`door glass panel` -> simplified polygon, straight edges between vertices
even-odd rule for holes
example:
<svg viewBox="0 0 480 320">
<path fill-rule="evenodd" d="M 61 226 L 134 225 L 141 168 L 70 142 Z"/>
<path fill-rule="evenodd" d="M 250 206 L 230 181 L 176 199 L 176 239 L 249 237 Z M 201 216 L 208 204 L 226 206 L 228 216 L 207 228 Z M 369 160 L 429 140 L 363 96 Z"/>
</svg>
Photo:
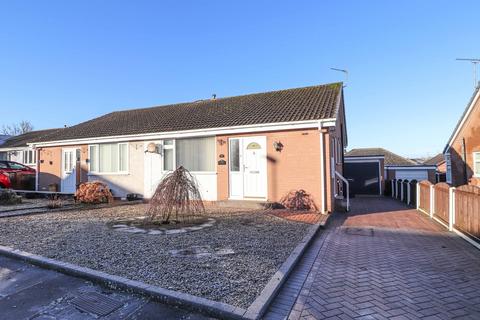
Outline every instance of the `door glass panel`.
<svg viewBox="0 0 480 320">
<path fill-rule="evenodd" d="M 230 171 L 235 172 L 236 172 L 240 171 L 240 163 L 239 140 L 237 139 L 234 139 L 230 140 L 230 149 L 229 153 L 230 163 Z"/>
<path fill-rule="evenodd" d="M 164 149 L 164 170 L 167 171 L 173 171 L 173 154 L 174 150 L 172 149 Z"/>
</svg>

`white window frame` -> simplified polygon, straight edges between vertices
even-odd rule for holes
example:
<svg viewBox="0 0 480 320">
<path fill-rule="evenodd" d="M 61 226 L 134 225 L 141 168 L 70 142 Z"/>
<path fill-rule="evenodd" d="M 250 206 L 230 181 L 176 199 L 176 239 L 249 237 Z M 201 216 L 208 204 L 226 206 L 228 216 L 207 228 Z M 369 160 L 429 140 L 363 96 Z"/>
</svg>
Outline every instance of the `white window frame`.
<svg viewBox="0 0 480 320">
<path fill-rule="evenodd" d="M 99 157 L 99 146 L 103 144 L 89 144 L 88 147 L 88 160 L 89 158 L 88 164 L 89 174 L 96 175 L 122 175 L 129 174 L 129 143 L 127 142 L 123 142 L 121 143 L 104 143 L 107 144 L 114 144 L 118 145 L 117 151 L 118 153 L 118 162 L 117 167 L 120 168 L 120 149 L 120 145 L 126 145 L 126 170 L 122 171 L 120 171 L 120 169 L 116 172 L 109 172 L 91 171 L 91 153 L 90 155 L 91 146 L 96 146 L 96 158 L 98 162 L 97 165 L 97 171 L 99 167 L 100 158 Z"/>
<path fill-rule="evenodd" d="M 446 153 L 445 155 L 446 167 L 446 182 L 450 184 L 452 184 L 452 168 L 451 157 L 450 153 Z"/>
<path fill-rule="evenodd" d="M 477 174 L 477 169 L 480 169 L 480 167 L 477 167 L 477 162 L 476 158 L 477 156 L 479 157 L 478 161 L 480 164 L 480 151 L 475 151 L 477 152 L 473 152 L 473 164 L 474 172 L 473 176 L 476 177 L 480 177 L 480 172 L 478 173 Z"/>
<path fill-rule="evenodd" d="M 164 165 L 164 150 L 167 149 L 173 149 L 173 166 L 174 170 L 178 167 L 176 155 L 176 141 L 178 140 L 194 138 L 199 138 L 197 137 L 185 137 L 187 138 L 173 139 L 175 138 L 165 139 L 161 140 L 162 156 L 162 172 L 166 173 L 173 172 L 169 170 L 165 170 Z M 215 171 L 190 171 L 190 173 L 195 174 L 201 175 L 202 174 L 215 174 L 217 173 L 216 168 L 216 161 L 214 164 Z M 203 138 L 213 137 L 215 141 L 215 146 L 214 151 L 216 156 L 217 154 L 217 148 L 216 137 L 214 136 L 209 136 L 205 137 L 200 137 Z M 167 140 L 172 140 L 174 144 L 170 145 L 166 145 L 163 143 Z"/>
<path fill-rule="evenodd" d="M 36 156 L 36 150 L 30 148 L 30 149 L 23 150 L 23 159 L 22 163 L 27 166 L 36 165 L 37 161 Z M 29 162 L 27 161 L 29 157 L 28 158 L 29 153 L 32 153 L 32 156 L 33 162 Z"/>
<path fill-rule="evenodd" d="M 162 167 L 162 172 L 173 172 L 176 168 L 176 147 L 175 149 L 176 143 L 176 139 L 165 139 L 161 141 L 162 155 L 162 159 L 161 163 Z M 173 170 L 166 170 L 164 166 L 165 164 L 165 154 L 164 150 L 168 150 L 174 150 L 172 151 L 173 155 Z M 169 145 L 165 145 L 165 141 L 166 141 L 169 140 L 173 141 L 173 144 Z"/>
</svg>

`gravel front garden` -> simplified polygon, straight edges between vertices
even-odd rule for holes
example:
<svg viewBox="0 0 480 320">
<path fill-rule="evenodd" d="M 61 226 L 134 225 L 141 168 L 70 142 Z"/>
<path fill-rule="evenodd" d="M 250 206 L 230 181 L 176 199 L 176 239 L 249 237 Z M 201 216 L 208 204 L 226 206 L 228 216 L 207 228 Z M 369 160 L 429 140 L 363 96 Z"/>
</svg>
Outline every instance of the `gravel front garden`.
<svg viewBox="0 0 480 320">
<path fill-rule="evenodd" d="M 68 262 L 162 287 L 195 295 L 245 308 L 251 304 L 274 274 L 304 236 L 310 224 L 286 220 L 270 215 L 266 211 L 258 210 L 219 208 L 209 208 L 206 213 L 212 222 L 201 228 L 192 228 L 182 233 L 169 232 L 160 234 L 120 230 L 112 227 L 112 222 L 119 220 L 126 220 L 144 215 L 147 205 L 136 205 L 77 211 L 55 212 L 39 215 L 13 217 L 0 219 L 0 244 L 55 259 Z"/>
</svg>

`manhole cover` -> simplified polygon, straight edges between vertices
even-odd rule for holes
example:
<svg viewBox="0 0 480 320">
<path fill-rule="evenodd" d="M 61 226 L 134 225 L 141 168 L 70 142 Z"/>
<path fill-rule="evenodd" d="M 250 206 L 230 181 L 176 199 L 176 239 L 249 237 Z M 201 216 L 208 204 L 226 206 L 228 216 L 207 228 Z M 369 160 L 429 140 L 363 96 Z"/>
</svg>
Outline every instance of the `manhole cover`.
<svg viewBox="0 0 480 320">
<path fill-rule="evenodd" d="M 345 228 L 345 233 L 352 235 L 367 236 L 373 236 L 373 228 L 356 228 L 349 227 Z"/>
<path fill-rule="evenodd" d="M 123 303 L 117 300 L 111 298 L 107 296 L 94 292 L 88 292 L 90 293 L 85 293 L 73 299 L 71 303 L 81 310 L 85 312 L 91 313 L 100 316 L 105 316 L 111 313 L 119 308 L 123 306 Z"/>
</svg>

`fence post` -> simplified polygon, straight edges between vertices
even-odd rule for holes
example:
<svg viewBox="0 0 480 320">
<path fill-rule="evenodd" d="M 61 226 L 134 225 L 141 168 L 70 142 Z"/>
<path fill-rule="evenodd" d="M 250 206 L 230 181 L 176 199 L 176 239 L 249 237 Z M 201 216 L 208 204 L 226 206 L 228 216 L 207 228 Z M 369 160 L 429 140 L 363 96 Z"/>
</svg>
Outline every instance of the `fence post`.
<svg viewBox="0 0 480 320">
<path fill-rule="evenodd" d="M 434 200 L 435 194 L 434 189 L 434 185 L 430 185 L 430 217 L 433 218 L 435 204 L 434 206 Z"/>
<path fill-rule="evenodd" d="M 403 201 L 404 197 L 404 191 L 403 184 L 404 186 L 404 181 L 402 181 L 400 185 L 400 200 Z"/>
<path fill-rule="evenodd" d="M 455 223 L 455 187 L 451 187 L 450 189 L 449 187 L 449 231 L 453 231 L 453 227 Z"/>
<path fill-rule="evenodd" d="M 391 181 L 391 194 L 392 198 L 395 198 L 395 183 L 393 178 Z"/>
<path fill-rule="evenodd" d="M 411 197 L 410 192 L 411 194 L 410 187 L 410 182 L 408 182 L 407 185 L 407 205 L 410 205 L 410 199 Z"/>
<path fill-rule="evenodd" d="M 420 200 L 420 182 L 417 182 L 416 187 L 416 196 L 417 194 L 416 201 L 416 209 L 419 210 Z"/>
</svg>

